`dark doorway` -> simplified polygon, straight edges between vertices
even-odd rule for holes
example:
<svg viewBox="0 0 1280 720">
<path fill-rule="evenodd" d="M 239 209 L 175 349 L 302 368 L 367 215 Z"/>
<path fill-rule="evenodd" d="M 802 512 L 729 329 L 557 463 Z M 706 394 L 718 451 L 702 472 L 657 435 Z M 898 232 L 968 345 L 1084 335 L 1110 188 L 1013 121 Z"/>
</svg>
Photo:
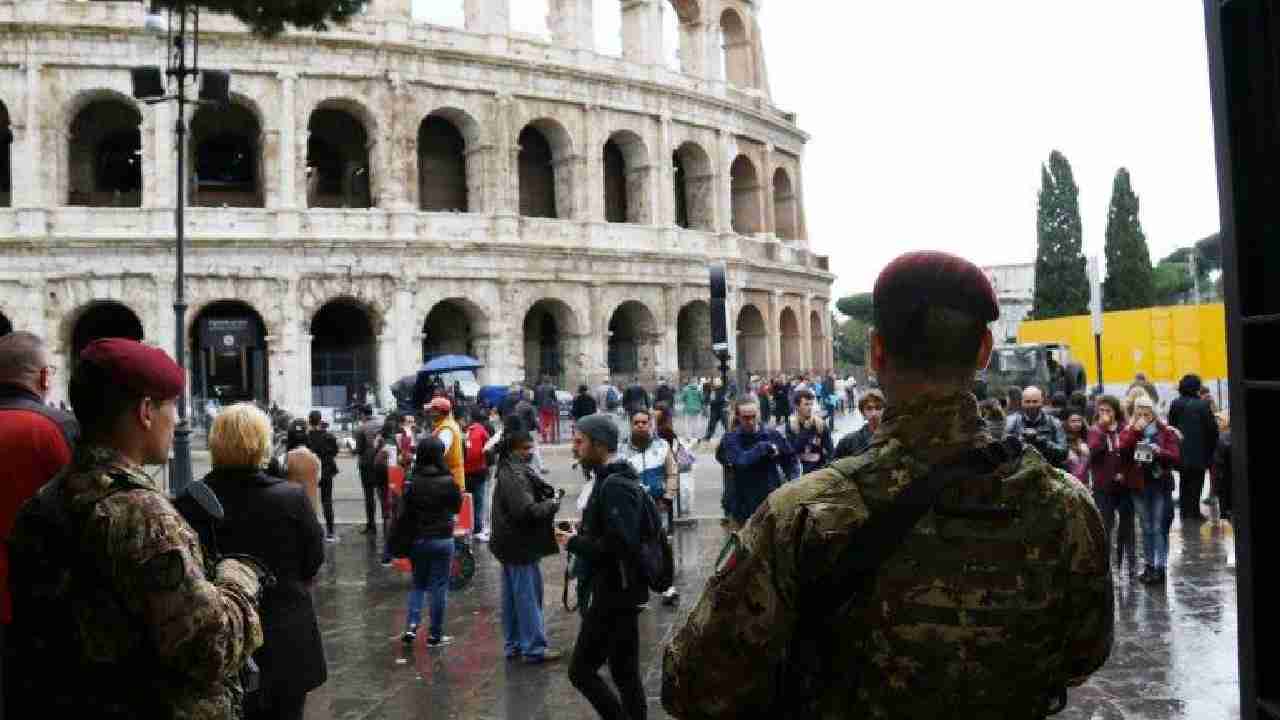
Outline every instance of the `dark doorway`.
<svg viewBox="0 0 1280 720">
<path fill-rule="evenodd" d="M 421 122 L 418 135 L 419 182 L 420 208 L 425 211 L 449 211 L 470 212 L 467 177 L 466 140 L 456 125 L 448 119 L 440 115 L 430 115 Z"/>
<path fill-rule="evenodd" d="M 0 207 L 8 207 L 12 205 L 11 194 L 11 148 L 13 137 L 10 127 L 10 120 L 6 106 L 0 101 Z"/>
<path fill-rule="evenodd" d="M 612 223 L 624 223 L 628 221 L 627 173 L 626 162 L 621 148 L 611 139 L 605 143 L 603 155 L 606 221 Z"/>
<path fill-rule="evenodd" d="M 608 328 L 608 366 L 612 374 L 616 376 L 627 376 L 626 381 L 632 381 L 652 375 L 654 360 L 653 340 L 656 324 L 652 314 L 645 305 L 637 301 L 628 301 L 621 304 L 612 314 Z"/>
<path fill-rule="evenodd" d="M 2 313 L 0 313 L 0 336 L 7 335 L 13 331 L 13 326 L 9 319 Z"/>
<path fill-rule="evenodd" d="M 521 132 L 518 141 L 520 148 L 518 159 L 520 203 L 520 214 L 527 217 L 548 218 L 557 218 L 556 185 L 551 144 L 540 130 L 528 125 Z"/>
<path fill-rule="evenodd" d="M 677 151 L 673 153 L 673 175 L 675 210 L 675 219 L 677 226 L 686 229 L 690 229 L 689 211 L 687 195 L 688 191 L 687 177 L 681 153 Z"/>
<path fill-rule="evenodd" d="M 237 105 L 217 106 L 205 105 L 196 112 L 191 121 L 191 146 L 194 157 L 195 183 L 190 204 L 211 207 L 263 207 L 263 198 L 260 180 L 260 165 L 259 150 L 261 130 L 258 120 L 248 109 Z"/>
<path fill-rule="evenodd" d="M 313 113 L 310 120 L 307 159 L 307 207 L 332 208 L 372 208 L 370 167 L 367 135 L 364 125 L 350 113 L 340 109 L 320 108 Z"/>
<path fill-rule="evenodd" d="M 246 401 L 267 405 L 269 376 L 265 326 L 259 314 L 250 306 L 242 302 L 229 300 L 211 303 L 202 310 L 193 322 L 190 339 L 191 359 L 192 405 L 197 409 L 206 408 L 210 400 L 217 406 Z"/>
<path fill-rule="evenodd" d="M 467 301 L 459 299 L 438 302 L 428 314 L 423 327 L 422 358 L 425 362 L 442 355 L 451 354 L 461 354 L 478 358 L 476 343 L 478 337 L 482 332 L 483 317 L 478 307 Z"/>
<path fill-rule="evenodd" d="M 143 326 L 137 315 L 125 305 L 112 301 L 104 301 L 92 304 L 81 313 L 72 330 L 71 357 L 73 368 L 83 348 L 94 340 L 105 338 L 125 338 L 139 341 L 143 340 Z"/>
<path fill-rule="evenodd" d="M 340 299 L 327 303 L 316 314 L 311 323 L 312 343 L 312 404 L 316 406 L 345 408 L 353 404 L 372 403 L 376 398 L 376 354 L 375 335 L 369 314 L 356 300 Z"/>
<path fill-rule="evenodd" d="M 72 205 L 103 207 L 137 207 L 141 205 L 142 171 L 140 116 L 136 108 L 120 100 L 103 100 L 90 103 L 77 114 L 70 129 L 69 167 L 67 204 Z"/>
<path fill-rule="evenodd" d="M 545 299 L 536 302 L 526 315 L 523 324 L 523 332 L 525 356 L 525 378 L 532 382 L 549 375 L 559 388 L 565 384 L 565 365 L 568 353 L 566 341 L 576 326 L 572 311 L 561 300 Z"/>
<path fill-rule="evenodd" d="M 679 312 L 677 324 L 677 347 L 678 369 L 682 378 L 694 376 L 714 374 L 717 364 L 712 348 L 710 304 L 700 300 L 686 304 Z"/>
</svg>

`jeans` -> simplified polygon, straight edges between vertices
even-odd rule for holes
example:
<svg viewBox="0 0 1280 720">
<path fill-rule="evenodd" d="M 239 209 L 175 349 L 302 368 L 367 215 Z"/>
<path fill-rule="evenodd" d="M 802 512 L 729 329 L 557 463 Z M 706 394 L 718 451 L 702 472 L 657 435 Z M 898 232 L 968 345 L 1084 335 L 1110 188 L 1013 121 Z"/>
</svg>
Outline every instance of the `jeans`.
<svg viewBox="0 0 1280 720">
<path fill-rule="evenodd" d="M 542 658 L 547 648 L 543 615 L 543 581 L 539 561 L 524 565 L 502 564 L 502 616 L 506 657 L 519 655 L 534 658 Z"/>
<path fill-rule="evenodd" d="M 429 637 L 435 639 L 442 637 L 454 545 L 454 538 L 422 538 L 415 542 L 410 554 L 413 587 L 409 592 L 407 626 L 412 628 L 420 624 L 422 608 L 426 594 L 431 594 Z"/>
<path fill-rule="evenodd" d="M 1121 566 L 1123 559 L 1127 557 L 1131 571 L 1136 563 L 1135 526 L 1135 496 L 1130 490 L 1123 489 L 1116 492 L 1094 489 L 1095 502 L 1102 517 L 1108 545 L 1108 556 L 1111 552 L 1110 548 L 1114 548 L 1114 561 L 1117 568 Z M 1116 519 L 1119 514 L 1118 534 Z"/>
<path fill-rule="evenodd" d="M 474 533 L 484 532 L 484 515 L 486 507 L 486 496 L 488 477 L 488 470 L 468 474 L 466 483 L 473 498 L 474 526 Z"/>
<path fill-rule="evenodd" d="M 606 720 L 645 720 L 647 713 L 647 699 L 641 680 L 639 662 L 638 609 L 615 610 L 593 607 L 584 616 L 573 654 L 569 670 L 570 681 L 586 698 L 600 716 Z M 600 676 L 597 670 L 607 662 L 611 676 L 621 695 L 615 694 Z"/>
<path fill-rule="evenodd" d="M 322 475 L 319 485 L 321 496 L 321 504 L 325 520 L 327 534 L 334 535 L 334 518 L 333 495 L 334 476 L 330 475 L 326 476 Z"/>
<path fill-rule="evenodd" d="M 1163 569 L 1167 567 L 1168 545 L 1168 531 L 1164 524 L 1167 506 L 1167 494 L 1163 483 L 1154 483 L 1148 482 L 1142 491 L 1135 491 L 1133 495 L 1142 524 L 1144 541 L 1144 559 L 1148 566 Z"/>
<path fill-rule="evenodd" d="M 364 500 L 366 519 L 366 527 L 372 530 L 376 529 L 377 508 L 381 508 L 384 524 L 388 519 L 388 509 L 386 503 L 386 484 L 377 482 L 377 473 L 373 466 L 362 466 L 359 469 Z"/>
<path fill-rule="evenodd" d="M 1202 467 L 1188 466 L 1184 466 L 1180 469 L 1179 506 L 1181 518 L 1196 517 L 1201 515 L 1200 504 L 1200 497 L 1202 493 L 1206 469 Z"/>
<path fill-rule="evenodd" d="M 725 417 L 725 413 L 723 409 L 717 410 L 713 408 L 709 413 L 709 417 L 706 432 L 703 440 L 708 441 L 712 439 L 715 433 L 718 424 L 723 425 L 727 433 L 728 425 Z"/>
</svg>

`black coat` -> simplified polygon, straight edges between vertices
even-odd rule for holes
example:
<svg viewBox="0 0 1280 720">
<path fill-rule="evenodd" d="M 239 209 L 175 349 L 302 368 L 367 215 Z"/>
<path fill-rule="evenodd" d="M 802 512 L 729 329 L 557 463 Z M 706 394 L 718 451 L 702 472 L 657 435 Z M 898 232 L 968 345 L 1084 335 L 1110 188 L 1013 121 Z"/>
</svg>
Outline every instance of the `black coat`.
<svg viewBox="0 0 1280 720">
<path fill-rule="evenodd" d="M 336 460 L 339 450 L 337 438 L 333 433 L 318 429 L 312 429 L 308 431 L 306 445 L 321 460 L 321 474 L 323 479 L 327 480 L 332 478 L 338 474 L 339 470 Z"/>
<path fill-rule="evenodd" d="M 624 389 L 622 401 L 624 407 L 628 413 L 643 409 L 649 409 L 650 405 L 650 398 L 648 393 L 643 387 L 638 384 L 634 384 Z"/>
<path fill-rule="evenodd" d="M 260 609 L 265 644 L 254 657 L 261 670 L 261 691 L 275 695 L 297 695 L 321 686 L 327 679 L 327 665 L 309 585 L 324 560 L 324 534 L 313 507 L 301 486 L 246 468 L 219 468 L 204 479 L 223 505 L 225 515 L 216 533 L 219 554 L 246 554 L 262 560 L 276 577 L 276 585 L 264 591 Z"/>
<path fill-rule="evenodd" d="M 410 483 L 406 484 L 401 522 L 411 522 L 414 528 L 413 537 L 417 539 L 440 539 L 453 537 L 454 525 L 453 518 L 461 510 L 462 494 L 452 475 L 446 469 L 430 467 L 415 467 Z"/>
<path fill-rule="evenodd" d="M 559 509 L 559 500 L 545 498 L 549 487 L 528 464 L 505 458 L 498 467 L 491 511 L 491 525 L 490 550 L 501 563 L 512 565 L 527 565 L 560 551 L 555 537 L 554 518 Z"/>
<path fill-rule="evenodd" d="M 1184 378 L 1179 386 L 1180 396 L 1171 403 L 1168 416 L 1168 422 L 1182 433 L 1181 456 L 1181 466 L 1189 468 L 1205 469 L 1211 466 L 1218 441 L 1218 431 L 1217 424 L 1209 404 L 1198 397 L 1201 384 L 1198 379 Z"/>
<path fill-rule="evenodd" d="M 582 418 L 596 413 L 598 409 L 596 400 L 587 393 L 580 393 L 574 399 L 571 411 L 571 415 L 576 422 Z"/>
<path fill-rule="evenodd" d="M 675 389 L 670 385 L 666 383 L 662 383 L 656 389 L 654 393 L 654 400 L 655 406 L 660 403 L 665 403 L 669 409 L 674 408 L 675 394 Z"/>
<path fill-rule="evenodd" d="M 789 383 L 779 385 L 774 387 L 772 401 L 774 417 L 788 417 L 791 413 L 791 397 L 792 387 Z"/>
<path fill-rule="evenodd" d="M 869 447 L 874 434 L 871 430 L 870 425 L 865 423 L 859 430 L 845 435 L 834 448 L 833 461 L 859 454 Z"/>
<path fill-rule="evenodd" d="M 590 591 L 590 606 L 608 609 L 632 609 L 648 601 L 649 592 L 647 583 L 633 559 L 638 551 L 640 528 L 642 493 L 628 491 L 622 484 L 629 483 L 639 485 L 639 476 L 629 462 L 620 461 L 596 470 L 593 487 L 578 534 L 570 539 L 566 549 L 586 561 Z"/>
</svg>

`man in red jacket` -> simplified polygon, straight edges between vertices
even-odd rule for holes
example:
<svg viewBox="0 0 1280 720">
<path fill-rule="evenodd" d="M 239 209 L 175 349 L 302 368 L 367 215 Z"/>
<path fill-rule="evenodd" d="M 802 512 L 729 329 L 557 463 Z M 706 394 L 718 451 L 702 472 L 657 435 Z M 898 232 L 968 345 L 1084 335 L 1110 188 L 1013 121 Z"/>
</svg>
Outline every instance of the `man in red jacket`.
<svg viewBox="0 0 1280 720">
<path fill-rule="evenodd" d="M 489 471 L 485 448 L 491 438 L 484 424 L 487 415 L 482 408 L 472 408 L 471 421 L 466 430 L 466 440 L 464 460 L 465 491 L 472 494 L 473 501 L 475 540 L 488 543 L 489 537 L 484 520 L 484 515 L 486 508 L 486 496 Z"/>
<path fill-rule="evenodd" d="M 7 545 L 18 508 L 71 460 L 72 447 L 78 433 L 76 422 L 70 415 L 49 407 L 44 403 L 52 386 L 54 372 L 47 349 L 39 337 L 27 332 L 13 332 L 0 338 L 0 456 L 5 460 L 0 466 L 0 537 L 4 542 L 0 543 L 0 658 L 4 657 L 4 631 L 12 618 L 8 582 L 9 566 Z M 3 677 L 4 660 L 0 659 L 0 679 Z M 4 712 L 0 703 L 0 718 Z"/>
</svg>

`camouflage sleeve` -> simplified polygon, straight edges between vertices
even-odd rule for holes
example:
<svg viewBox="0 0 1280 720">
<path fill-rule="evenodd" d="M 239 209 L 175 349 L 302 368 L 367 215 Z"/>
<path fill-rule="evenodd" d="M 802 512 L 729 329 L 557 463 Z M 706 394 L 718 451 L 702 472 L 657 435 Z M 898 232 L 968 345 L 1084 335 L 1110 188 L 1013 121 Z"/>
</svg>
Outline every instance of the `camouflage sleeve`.
<svg viewBox="0 0 1280 720">
<path fill-rule="evenodd" d="M 120 602 L 144 624 L 159 661 L 175 671 L 201 683 L 214 682 L 238 672 L 248 657 L 262 645 L 263 637 L 254 594 L 244 583 L 227 580 L 216 584 L 206 579 L 204 564 L 195 535 L 166 498 L 152 491 L 132 491 L 117 494 L 100 503 L 87 530 L 99 551 L 101 566 L 107 569 Z"/>
<path fill-rule="evenodd" d="M 1101 517 L 1086 489 L 1068 482 L 1066 544 L 1069 559 L 1064 614 L 1068 624 L 1064 647 L 1065 651 L 1064 663 L 1068 686 L 1081 685 L 1091 674 L 1101 668 L 1110 654 L 1114 637 L 1114 597 L 1108 561 L 1108 547 Z"/>
<path fill-rule="evenodd" d="M 785 654 L 795 620 L 785 573 L 786 562 L 779 558 L 779 520 L 766 501 L 739 533 L 732 535 L 722 551 L 713 574 L 693 610 L 665 650 L 663 661 L 662 703 L 671 716 L 687 720 L 728 717 L 749 717 L 772 705 L 777 670 Z"/>
</svg>

